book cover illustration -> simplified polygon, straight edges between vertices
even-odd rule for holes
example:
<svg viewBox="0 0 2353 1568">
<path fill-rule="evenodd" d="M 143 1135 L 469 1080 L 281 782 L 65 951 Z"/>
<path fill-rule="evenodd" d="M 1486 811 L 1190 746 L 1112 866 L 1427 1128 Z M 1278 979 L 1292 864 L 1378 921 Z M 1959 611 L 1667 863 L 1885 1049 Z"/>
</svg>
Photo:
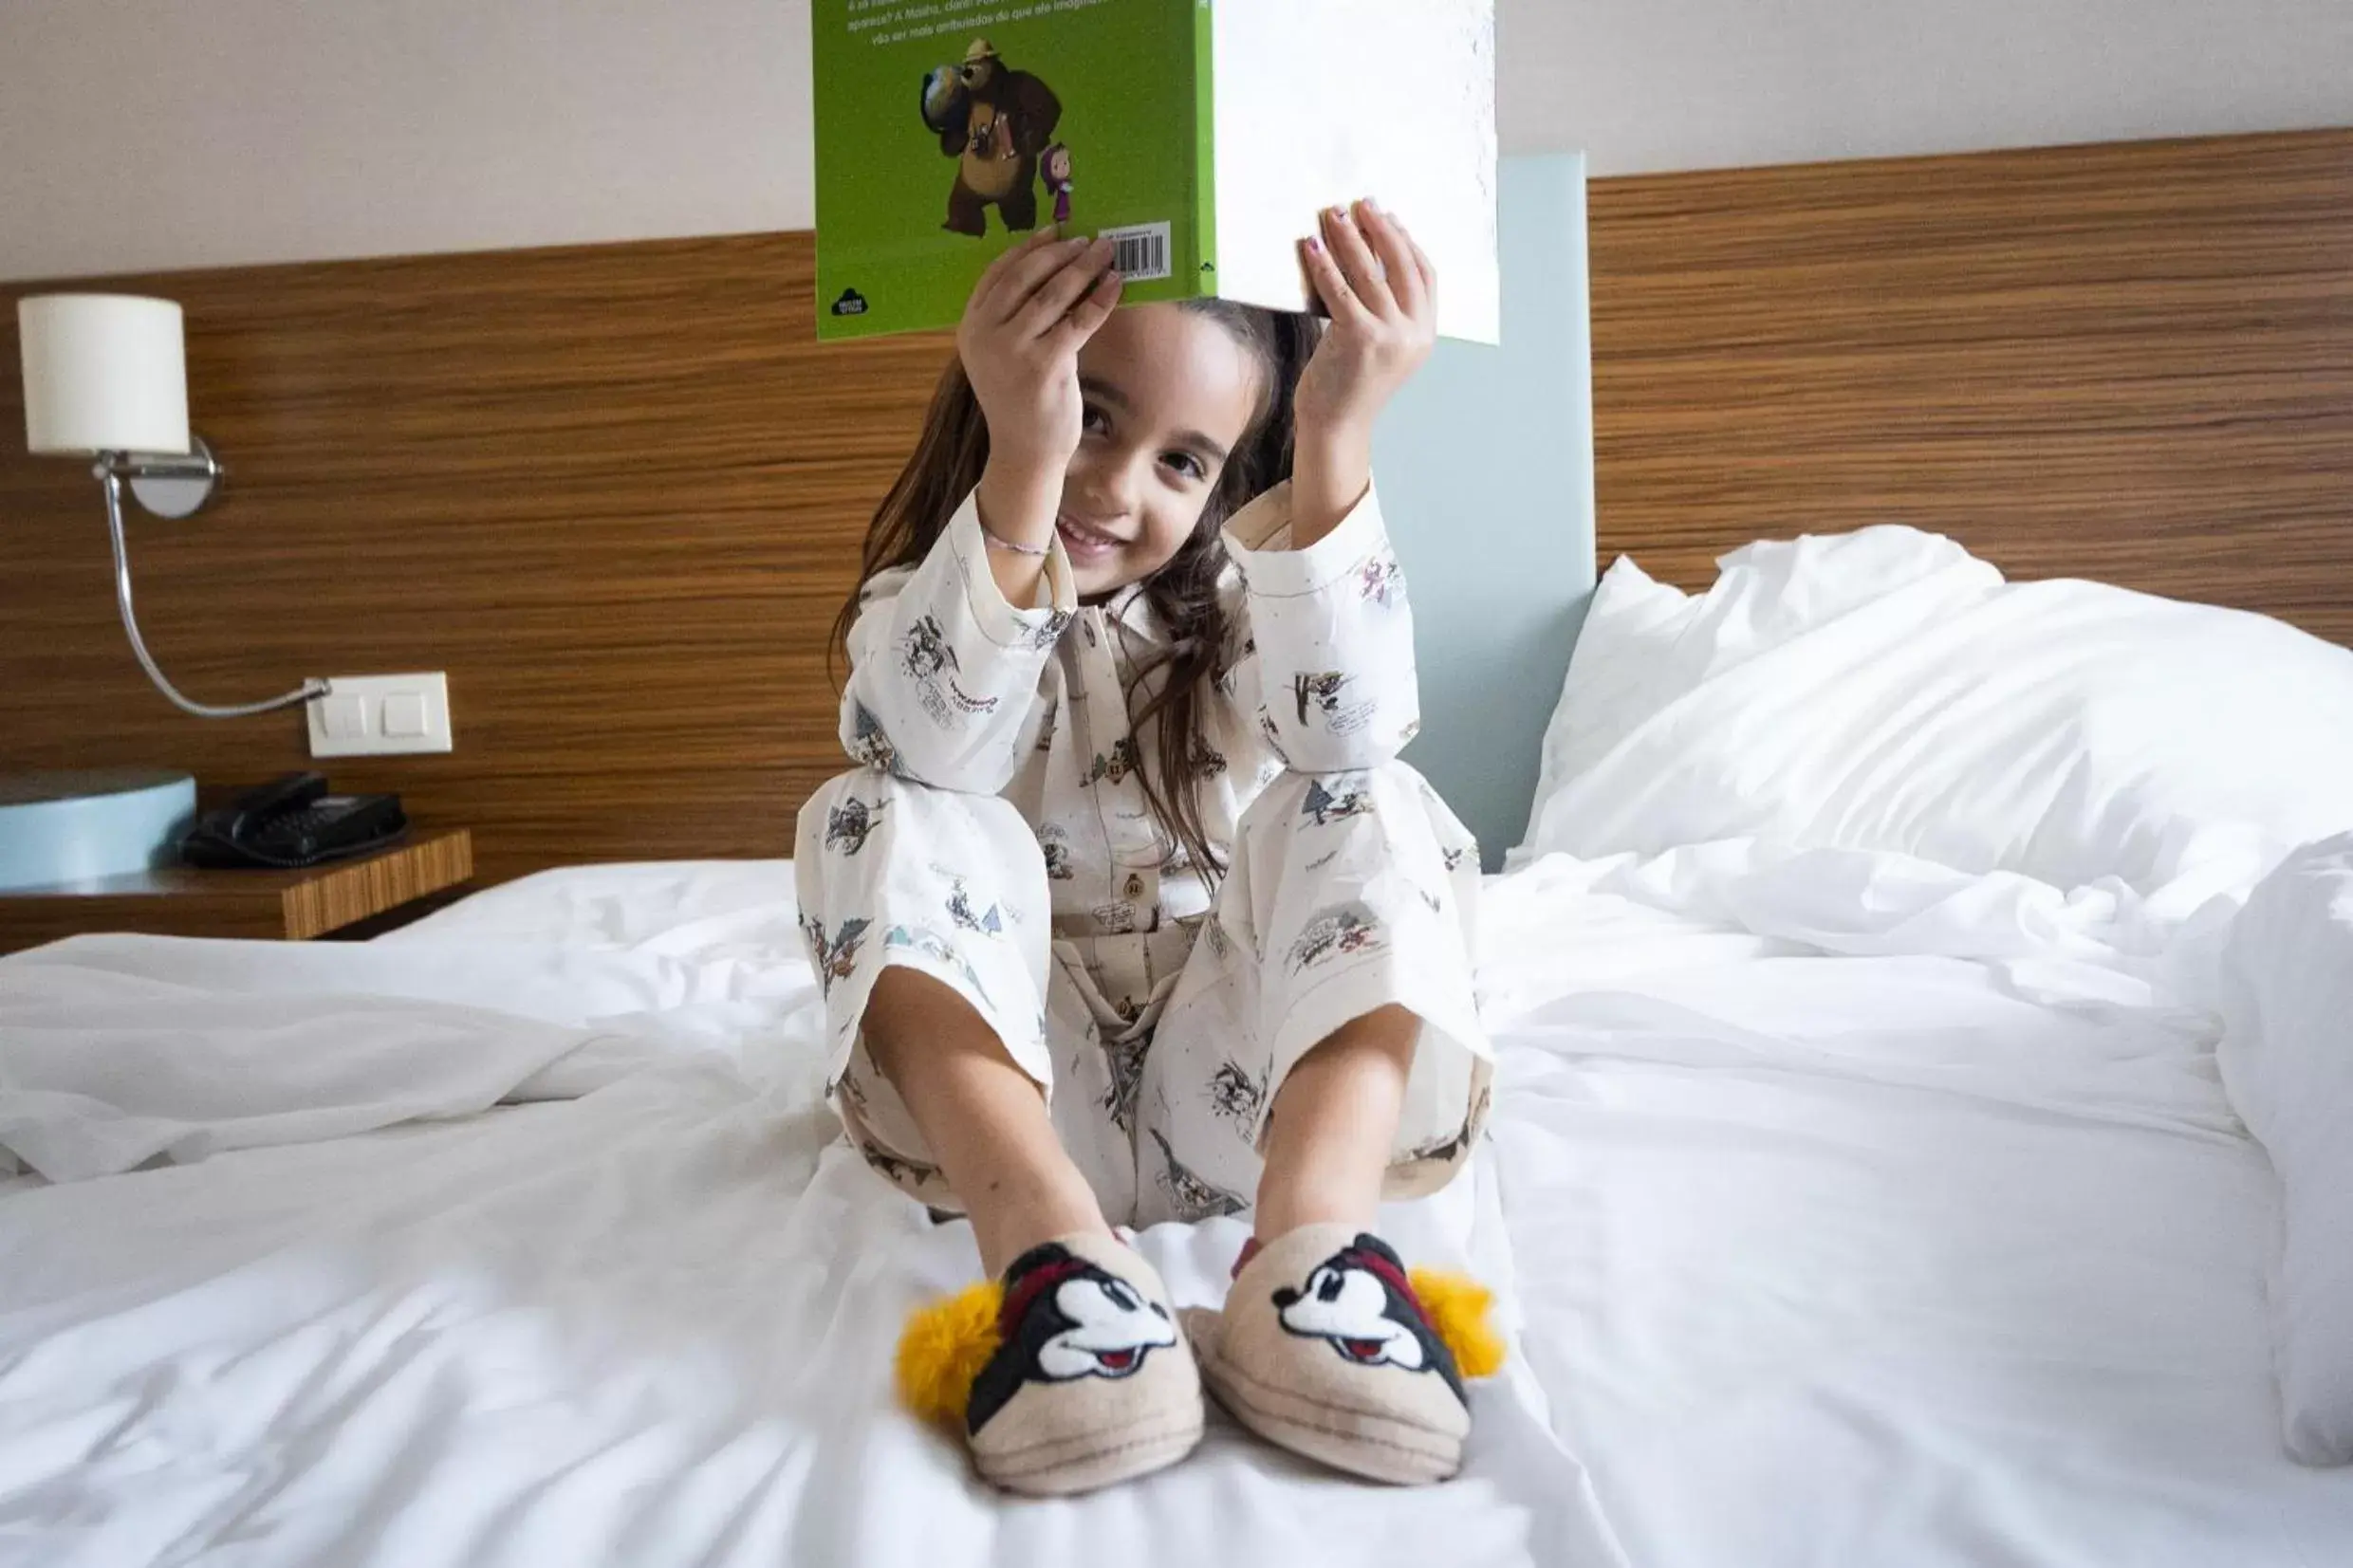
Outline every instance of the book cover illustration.
<svg viewBox="0 0 2353 1568">
<path fill-rule="evenodd" d="M 953 326 L 979 273 L 1001 251 L 1049 222 L 1113 239 L 1126 303 L 1214 294 L 1295 310 L 1306 300 L 1293 242 L 1312 230 L 1316 207 L 1373 194 L 1406 221 L 1441 270 L 1441 332 L 1494 341 L 1492 0 L 813 0 L 819 336 L 829 339 Z M 1367 85 L 1411 59 L 1415 90 L 1391 102 Z"/>
<path fill-rule="evenodd" d="M 921 117 L 926 127 L 939 134 L 943 155 L 957 159 L 944 229 L 978 238 L 987 234 L 989 208 L 995 207 L 1006 231 L 1026 231 L 1035 228 L 1038 209 L 1036 183 L 1042 162 L 1050 151 L 1059 179 L 1061 219 L 1066 220 L 1070 157 L 1066 146 L 1048 141 L 1061 118 L 1061 104 L 1051 89 L 1036 75 L 1008 66 L 986 38 L 973 41 L 959 65 L 936 66 L 924 77 Z"/>
</svg>

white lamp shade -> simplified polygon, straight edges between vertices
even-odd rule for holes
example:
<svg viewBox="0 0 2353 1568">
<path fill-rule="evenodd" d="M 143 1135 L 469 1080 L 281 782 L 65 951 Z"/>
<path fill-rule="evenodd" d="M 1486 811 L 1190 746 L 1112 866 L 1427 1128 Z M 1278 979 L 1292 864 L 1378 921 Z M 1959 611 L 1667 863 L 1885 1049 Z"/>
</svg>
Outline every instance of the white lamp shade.
<svg viewBox="0 0 2353 1568">
<path fill-rule="evenodd" d="M 181 306 L 170 301 L 125 295 L 65 294 L 24 298 L 17 308 L 28 450 L 35 455 L 66 455 L 114 452 L 185 454 L 190 449 Z"/>
</svg>

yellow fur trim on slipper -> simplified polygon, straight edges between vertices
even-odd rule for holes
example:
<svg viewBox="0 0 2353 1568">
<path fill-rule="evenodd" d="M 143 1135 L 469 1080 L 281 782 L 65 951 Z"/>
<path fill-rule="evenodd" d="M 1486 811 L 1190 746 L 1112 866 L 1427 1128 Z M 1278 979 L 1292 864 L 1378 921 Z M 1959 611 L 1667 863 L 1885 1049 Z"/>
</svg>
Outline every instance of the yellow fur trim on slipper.
<svg viewBox="0 0 2353 1568">
<path fill-rule="evenodd" d="M 997 1282 L 987 1282 L 937 1300 L 917 1310 L 904 1325 L 898 1348 L 895 1368 L 898 1394 L 905 1407 L 923 1419 L 962 1425 L 975 1380 L 1000 1344 L 999 1319 L 1004 1288 Z"/>
<path fill-rule="evenodd" d="M 1412 1269 L 1408 1278 L 1432 1327 L 1455 1360 L 1457 1370 L 1464 1378 L 1484 1378 L 1499 1371 L 1505 1358 L 1505 1343 L 1488 1319 L 1493 1293 L 1466 1276 L 1429 1269 Z"/>
</svg>

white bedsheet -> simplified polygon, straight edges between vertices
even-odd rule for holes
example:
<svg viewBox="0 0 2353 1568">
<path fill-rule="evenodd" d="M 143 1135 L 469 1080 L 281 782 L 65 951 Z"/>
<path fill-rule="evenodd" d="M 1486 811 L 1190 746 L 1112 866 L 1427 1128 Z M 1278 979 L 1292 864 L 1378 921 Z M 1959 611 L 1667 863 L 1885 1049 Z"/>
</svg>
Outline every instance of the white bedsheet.
<svg viewBox="0 0 2353 1568">
<path fill-rule="evenodd" d="M 1214 1427 L 1202 1453 L 1171 1474 L 1073 1503 L 1010 1503 L 973 1480 L 957 1446 L 895 1411 L 886 1382 L 897 1325 L 920 1299 L 966 1283 L 977 1268 L 967 1227 L 936 1227 L 848 1155 L 817 1095 L 819 1014 L 775 868 L 685 874 L 704 895 L 757 877 L 771 893 L 766 910 L 723 911 L 700 896 L 651 931 L 558 878 L 385 942 L 342 949 L 88 937 L 0 963 L 0 1142 L 120 1152 L 105 1097 L 176 1132 L 155 1146 L 181 1162 L 46 1185 L 26 1175 L 0 1189 L 0 1562 L 98 1568 L 199 1559 L 262 1564 L 1025 1563 L 1102 1552 L 1133 1564 L 1320 1562 L 1343 1540 L 1362 1563 L 1620 1562 L 1585 1484 L 1524 1369 L 1476 1393 L 1480 1424 L 1466 1476 L 1434 1495 L 1353 1486 Z M 1391 1226 L 1417 1257 L 1470 1268 L 1510 1290 L 1490 1158 L 1473 1179 Z M 1232 1220 L 1142 1238 L 1182 1302 L 1212 1301 L 1246 1231 Z M 505 919 L 543 891 L 568 943 L 534 942 Z M 72 1062 L 60 1019 L 94 996 L 108 1009 Z M 176 1045 L 222 1073 L 135 1073 Z M 503 1078 L 512 1095 L 570 1095 L 476 1112 Z M 306 1055 L 361 1063 L 324 1072 Z"/>
<path fill-rule="evenodd" d="M 1385 1220 L 1417 1260 L 1463 1262 L 1501 1285 L 1518 1331 L 1511 1378 L 1482 1390 L 1469 1474 L 1430 1493 L 1389 1492 L 1327 1478 L 1214 1426 L 1203 1454 L 1162 1477 L 1073 1503 L 1009 1503 L 972 1483 L 953 1447 L 891 1411 L 887 1351 L 902 1312 L 976 1267 L 964 1227 L 936 1227 L 857 1167 L 815 1099 L 812 995 L 780 865 L 593 868 L 503 888 L 362 949 L 87 939 L 0 963 L 0 1009 L 120 979 L 113 1027 L 138 1028 L 136 985 L 191 987 L 212 998 L 187 1027 L 311 1009 L 419 1014 L 577 1044 L 508 1087 L 574 1096 L 483 1112 L 484 1064 L 446 1050 L 417 1058 L 423 1120 L 271 1147 L 178 1146 L 195 1161 L 48 1186 L 28 1175 L 0 1185 L 0 1562 L 472 1563 L 1259 1561 L 1731 1565 L 2148 1562 L 2316 1567 L 2353 1560 L 2353 1471 L 2303 1470 L 2280 1455 L 2262 1278 L 2275 1207 L 2269 1171 L 2224 1104 L 2213 1067 L 2212 972 L 2230 908 L 2152 912 L 2118 887 L 2073 893 L 1849 853 L 1784 858 L 1728 843 L 1637 863 L 1548 860 L 1491 887 L 1484 985 L 1504 1052 L 1504 1095 L 1471 1184 Z M 1231 1221 L 1143 1239 L 1182 1299 L 1212 1300 L 1243 1231 Z M 382 1075 L 268 1075 L 224 1047 L 281 1112 L 388 1102 Z M 251 1107 L 220 1084 L 143 1081 L 141 1113 L 200 1123 Z"/>
<path fill-rule="evenodd" d="M 2223 911 L 2169 928 L 2120 891 L 2063 897 L 2018 879 L 1967 877 L 1894 857 L 1814 856 L 1760 865 L 1748 846 L 1716 845 L 1648 863 L 1546 861 L 1497 888 L 1488 917 L 1502 930 L 1603 957 L 1550 968 L 1497 962 L 1512 1012 L 1496 1120 L 1504 1206 L 1529 1321 L 1525 1344 L 1565 1442 L 1591 1467 L 1599 1498 L 1629 1560 L 1645 1564 L 2141 1564 L 2307 1568 L 2353 1562 L 2353 1470 L 2306 1470 L 2281 1452 L 2263 1290 L 2277 1200 L 2270 1167 L 2230 1113 L 2214 1068 L 2214 1017 L 2200 1005 Z"/>
</svg>

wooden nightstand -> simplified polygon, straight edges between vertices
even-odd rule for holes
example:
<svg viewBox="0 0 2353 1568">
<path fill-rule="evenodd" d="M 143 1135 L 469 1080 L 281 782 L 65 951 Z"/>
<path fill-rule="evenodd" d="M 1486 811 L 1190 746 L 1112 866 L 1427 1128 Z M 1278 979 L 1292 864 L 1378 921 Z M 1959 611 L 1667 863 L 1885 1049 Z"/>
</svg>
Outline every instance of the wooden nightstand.
<svg viewBox="0 0 2353 1568">
<path fill-rule="evenodd" d="M 298 871 L 224 870 L 176 867 L 130 876 L 0 893 L 0 952 L 15 951 L 73 934 L 102 932 L 294 940 L 313 938 L 381 916 L 469 880 L 473 872 L 470 832 L 459 829 L 413 832 L 406 841 L 378 853 Z"/>
</svg>

